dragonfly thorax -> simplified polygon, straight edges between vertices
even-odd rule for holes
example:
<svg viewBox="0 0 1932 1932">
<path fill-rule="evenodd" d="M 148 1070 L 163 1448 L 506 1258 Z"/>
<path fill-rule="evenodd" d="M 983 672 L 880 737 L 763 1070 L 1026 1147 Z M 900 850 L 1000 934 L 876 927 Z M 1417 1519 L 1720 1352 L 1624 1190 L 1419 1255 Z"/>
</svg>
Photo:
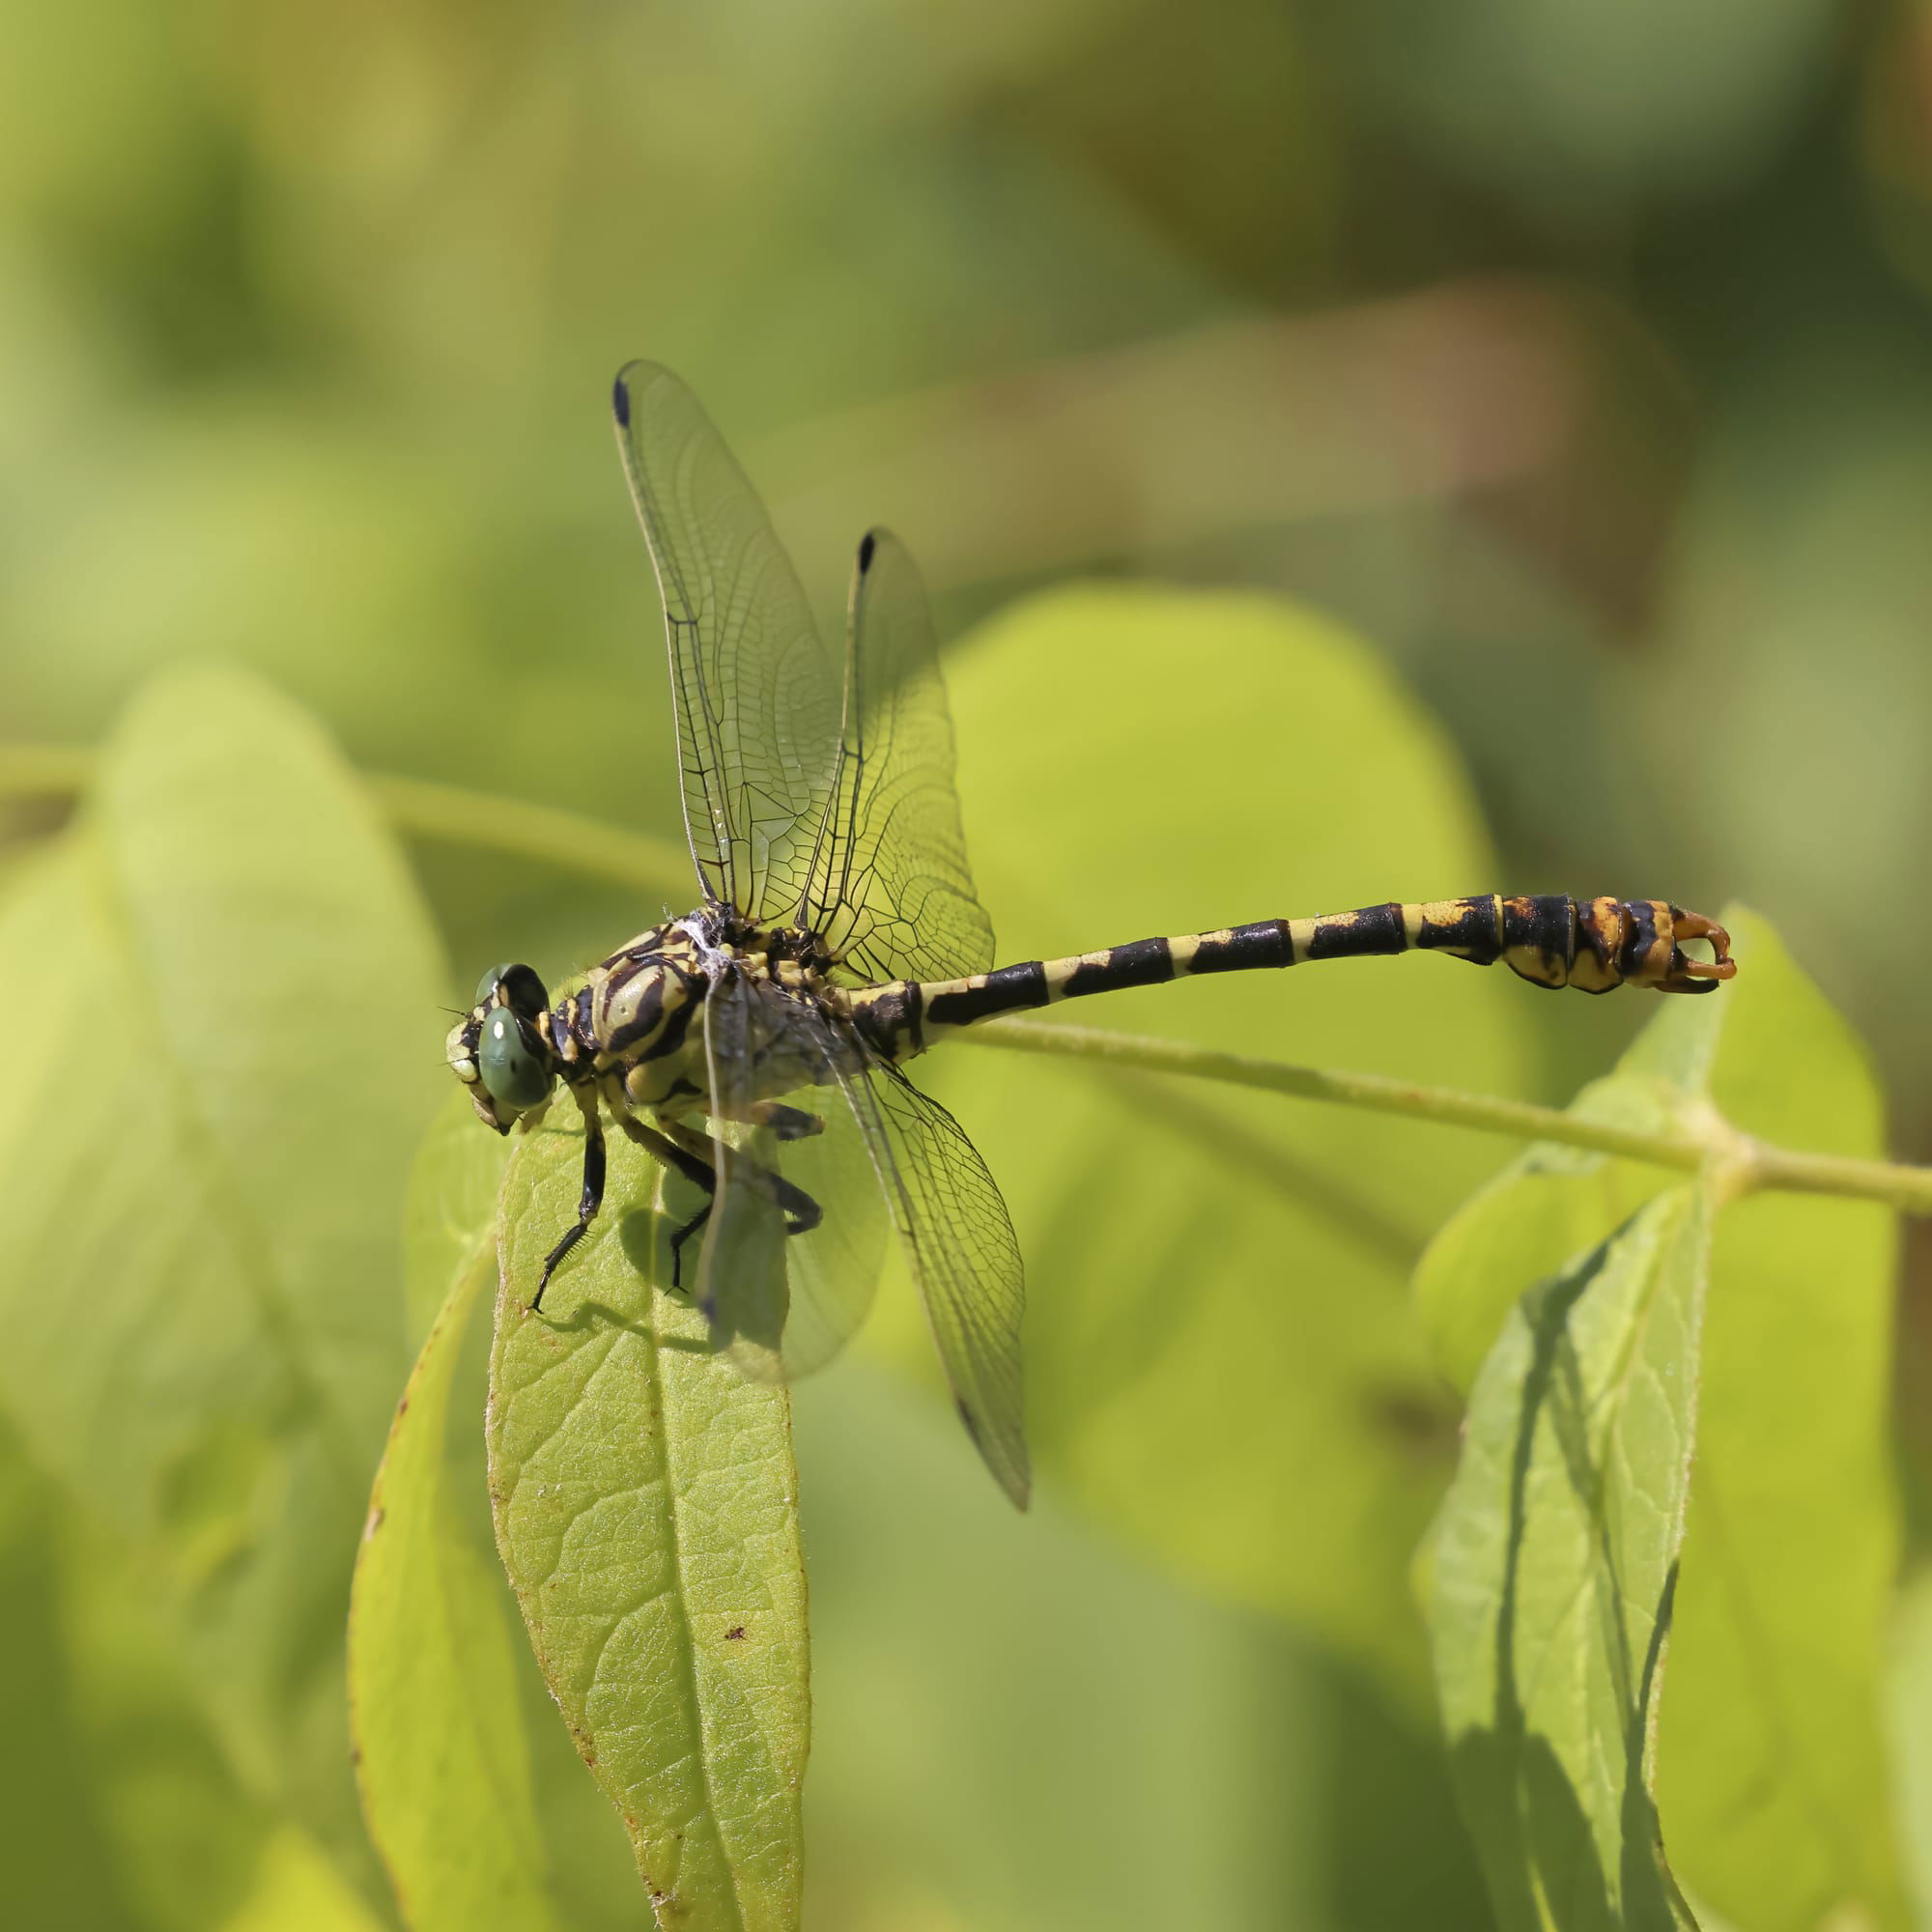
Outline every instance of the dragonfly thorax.
<svg viewBox="0 0 1932 1932">
<path fill-rule="evenodd" d="M 469 1090 L 478 1117 L 499 1132 L 540 1119 L 556 1081 L 598 1093 L 612 1108 L 671 1118 L 713 1112 L 703 1009 L 714 988 L 728 980 L 743 988 L 744 1050 L 757 1069 L 754 1097 L 765 1098 L 830 1079 L 820 1031 L 810 1026 L 809 1015 L 829 1008 L 842 1014 L 845 992 L 828 980 L 834 959 L 818 936 L 801 927 L 762 925 L 712 905 L 642 932 L 593 968 L 551 1008 L 538 976 L 527 966 L 494 967 L 479 985 L 477 1004 L 447 1037 L 447 1061 Z"/>
</svg>

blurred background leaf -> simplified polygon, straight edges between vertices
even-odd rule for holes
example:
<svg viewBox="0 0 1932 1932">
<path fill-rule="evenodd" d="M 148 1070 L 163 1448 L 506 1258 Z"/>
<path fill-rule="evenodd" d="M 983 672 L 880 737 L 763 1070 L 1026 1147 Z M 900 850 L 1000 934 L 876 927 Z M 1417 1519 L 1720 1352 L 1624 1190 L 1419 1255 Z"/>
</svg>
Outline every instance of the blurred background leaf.
<svg viewBox="0 0 1932 1932">
<path fill-rule="evenodd" d="M 1006 1190 L 1029 1266 L 1029 1418 L 1041 1468 L 1096 1519 L 1220 1595 L 1286 1614 L 1412 1690 L 1420 1688 L 1421 1629 L 1408 1597 L 1407 1564 L 1451 1465 L 1455 1422 L 1423 1360 L 1405 1294 L 1407 1271 L 1435 1222 L 1493 1157 L 1481 1143 L 1338 1109 L 1293 1109 L 1263 1096 L 1119 1085 L 1029 1057 L 954 1050 L 920 1070 L 968 1127 Z M 1364 649 L 1331 626 L 1258 600 L 1089 590 L 1020 607 L 956 653 L 953 696 L 968 836 L 1004 957 L 1050 956 L 1145 934 L 1347 907 L 1382 897 L 1398 876 L 1431 895 L 1493 873 L 1472 803 L 1440 737 Z M 1523 1086 L 1534 1052 L 1518 982 L 1454 962 L 1400 960 L 1144 989 L 1108 999 L 1106 1025 L 1381 1070 L 1443 1084 Z M 870 1332 L 883 1345 L 895 1316 L 906 1360 L 923 1368 L 928 1350 L 901 1293 Z M 1146 694 L 1145 703 L 1095 704 L 1104 689 Z"/>
<path fill-rule="evenodd" d="M 73 1016 L 38 1032 L 12 1066 L 17 1105 L 1 1127 L 0 1284 L 12 1339 L 0 1361 L 0 1397 L 31 1461 L 60 1484 L 58 1512 L 103 1545 L 156 1618 L 156 1638 L 190 1675 L 238 1785 L 317 1833 L 363 1882 L 373 1879 L 348 1787 L 340 1634 L 349 1549 L 403 1350 L 396 1286 L 401 1173 L 431 1089 L 429 1062 L 368 1050 L 365 1015 L 434 999 L 441 964 L 416 896 L 362 793 L 311 722 L 247 676 L 197 668 L 172 674 L 136 703 L 109 748 L 87 816 L 44 855 L 0 915 L 0 981 L 38 1010 Z M 76 1033 L 99 1022 L 86 1079 L 68 1061 Z"/>
</svg>

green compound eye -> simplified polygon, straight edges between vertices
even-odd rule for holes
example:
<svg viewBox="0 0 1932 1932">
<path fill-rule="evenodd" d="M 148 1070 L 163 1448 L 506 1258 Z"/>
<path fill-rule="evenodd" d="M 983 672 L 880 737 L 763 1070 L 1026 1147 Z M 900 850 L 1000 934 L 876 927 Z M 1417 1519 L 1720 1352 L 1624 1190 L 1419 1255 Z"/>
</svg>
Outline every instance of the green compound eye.
<svg viewBox="0 0 1932 1932">
<path fill-rule="evenodd" d="M 540 1104 L 549 1094 L 553 1077 L 544 1060 L 526 1043 L 515 1015 L 501 1008 L 493 1009 L 482 1026 L 478 1058 L 483 1085 L 494 1100 L 504 1109 L 519 1114 Z"/>
<path fill-rule="evenodd" d="M 491 1004 L 497 984 L 511 969 L 511 962 L 503 962 L 492 967 L 479 980 L 473 1005 L 480 1006 Z"/>
<path fill-rule="evenodd" d="M 542 980 L 528 965 L 507 962 L 491 968 L 479 981 L 474 1005 L 485 1007 L 494 1006 L 500 988 L 503 1005 L 526 1019 L 537 1020 L 548 1005 L 548 996 Z"/>
</svg>

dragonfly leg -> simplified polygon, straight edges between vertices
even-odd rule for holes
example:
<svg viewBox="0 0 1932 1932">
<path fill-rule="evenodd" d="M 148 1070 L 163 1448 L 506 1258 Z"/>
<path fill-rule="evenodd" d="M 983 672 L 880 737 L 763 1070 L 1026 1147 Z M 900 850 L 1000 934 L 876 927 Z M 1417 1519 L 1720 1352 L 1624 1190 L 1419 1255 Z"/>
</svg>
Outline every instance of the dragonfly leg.
<svg viewBox="0 0 1932 1932">
<path fill-rule="evenodd" d="M 780 1208 L 785 1216 L 787 1235 L 807 1234 L 820 1225 L 824 1213 L 817 1201 L 772 1168 L 734 1150 L 729 1151 L 729 1177 L 743 1180 Z M 707 1137 L 673 1122 L 664 1122 L 665 1132 L 693 1157 L 710 1164 L 713 1142 Z M 780 1138 L 798 1138 L 823 1129 L 823 1120 L 789 1108 L 777 1110 L 813 1123 L 789 1135 L 780 1133 Z"/>
<path fill-rule="evenodd" d="M 659 1131 L 626 1113 L 616 1112 L 614 1117 L 623 1132 L 660 1163 L 678 1173 L 688 1181 L 711 1194 L 717 1185 L 715 1166 L 709 1155 L 709 1143 L 701 1137 L 677 1137 Z"/>
<path fill-rule="evenodd" d="M 816 1135 L 824 1132 L 825 1122 L 821 1116 L 781 1102 L 765 1100 L 752 1102 L 717 1117 L 768 1129 L 780 1142 L 788 1142 Z"/>
<path fill-rule="evenodd" d="M 715 1202 L 715 1196 L 710 1196 L 698 1211 L 674 1231 L 668 1243 L 673 1263 L 671 1284 L 673 1291 L 682 1292 L 681 1275 L 684 1244 L 701 1231 L 708 1221 Z"/>
<path fill-rule="evenodd" d="M 586 1104 L 580 1095 L 579 1104 L 585 1122 L 585 1147 L 578 1219 L 547 1256 L 538 1288 L 530 1305 L 532 1312 L 540 1310 L 547 1284 L 558 1265 L 585 1235 L 601 1207 L 606 1178 L 606 1147 L 595 1101 Z"/>
<path fill-rule="evenodd" d="M 777 1203 L 787 1215 L 786 1230 L 787 1236 L 797 1236 L 810 1232 L 818 1227 L 823 1219 L 823 1209 L 815 1199 L 781 1177 L 775 1175 L 770 1178 L 775 1182 Z"/>
<path fill-rule="evenodd" d="M 628 1138 L 706 1194 L 704 1206 L 673 1233 L 669 1245 L 673 1263 L 671 1288 L 681 1292 L 682 1250 L 686 1241 L 702 1228 L 710 1214 L 717 1185 L 717 1173 L 708 1151 L 710 1143 L 694 1136 L 692 1145 L 658 1130 L 619 1110 L 613 1116 Z"/>
<path fill-rule="evenodd" d="M 823 1211 L 816 1200 L 771 1171 L 754 1163 L 739 1161 L 731 1172 L 745 1177 L 778 1205 L 785 1215 L 785 1232 L 788 1236 L 808 1233 L 822 1223 Z M 670 1237 L 669 1245 L 673 1261 L 671 1288 L 682 1293 L 681 1274 L 684 1245 L 707 1224 L 716 1204 L 715 1192 L 690 1219 L 679 1227 Z"/>
<path fill-rule="evenodd" d="M 718 1177 L 713 1142 L 708 1137 L 667 1121 L 655 1128 L 619 1110 L 613 1116 L 628 1138 L 705 1192 L 707 1199 L 697 1212 L 672 1232 L 672 1289 L 681 1292 L 684 1246 L 706 1225 L 715 1204 Z M 779 1207 L 784 1215 L 787 1235 L 804 1234 L 820 1225 L 823 1210 L 813 1198 L 767 1166 L 734 1152 L 730 1172 Z M 766 1102 L 771 1113 L 790 1117 L 790 1122 L 773 1119 L 763 1122 L 781 1138 L 798 1138 L 823 1129 L 822 1119 Z"/>
</svg>

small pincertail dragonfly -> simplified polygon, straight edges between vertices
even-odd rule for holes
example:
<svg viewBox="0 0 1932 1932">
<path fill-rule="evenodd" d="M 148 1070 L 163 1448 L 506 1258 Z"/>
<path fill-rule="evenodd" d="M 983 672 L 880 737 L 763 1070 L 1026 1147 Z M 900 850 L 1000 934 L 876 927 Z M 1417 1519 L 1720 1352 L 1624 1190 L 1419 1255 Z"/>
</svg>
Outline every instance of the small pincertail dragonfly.
<svg viewBox="0 0 1932 1932">
<path fill-rule="evenodd" d="M 483 1121 L 499 1132 L 538 1122 L 561 1081 L 581 1111 L 585 1143 L 579 1216 L 549 1253 L 533 1305 L 600 1212 L 606 1167 L 603 1117 L 700 1192 L 670 1238 L 674 1282 L 696 1294 L 719 1346 L 754 1377 L 795 1377 L 828 1360 L 867 1309 L 889 1223 L 902 1245 L 962 1420 L 996 1479 L 1022 1508 L 1031 1485 L 1022 1426 L 1022 1259 L 997 1184 L 957 1122 L 911 1082 L 904 1065 L 960 1027 L 1074 998 L 1187 976 L 1423 949 L 1484 964 L 1499 959 L 1538 986 L 1704 993 L 1736 972 L 1720 925 L 1662 901 L 1480 895 L 1251 923 L 995 968 L 993 934 L 970 875 L 954 781 L 953 737 L 925 597 L 910 557 L 885 530 L 866 534 L 858 549 L 842 664 L 823 644 L 797 576 L 752 488 L 689 390 L 666 369 L 638 361 L 618 374 L 613 396 L 617 438 L 665 605 L 687 837 L 703 896 L 696 911 L 631 938 L 554 1005 L 530 966 L 507 963 L 484 975 L 473 1010 L 449 1033 L 446 1056 Z M 1710 961 L 1686 955 L 1690 939 L 1710 941 Z"/>
</svg>

